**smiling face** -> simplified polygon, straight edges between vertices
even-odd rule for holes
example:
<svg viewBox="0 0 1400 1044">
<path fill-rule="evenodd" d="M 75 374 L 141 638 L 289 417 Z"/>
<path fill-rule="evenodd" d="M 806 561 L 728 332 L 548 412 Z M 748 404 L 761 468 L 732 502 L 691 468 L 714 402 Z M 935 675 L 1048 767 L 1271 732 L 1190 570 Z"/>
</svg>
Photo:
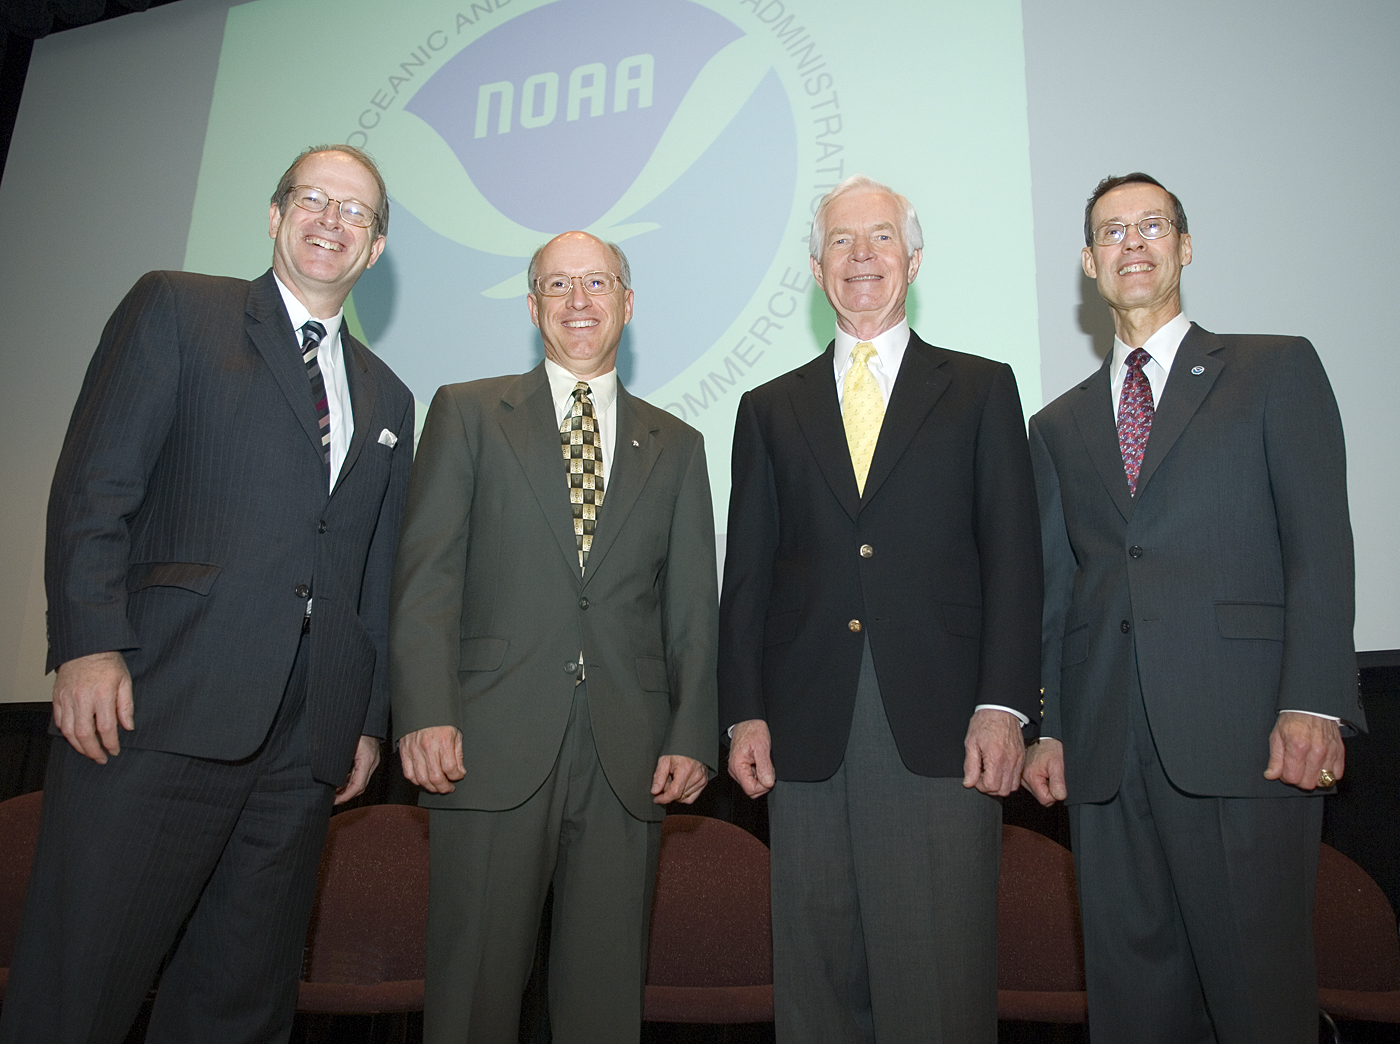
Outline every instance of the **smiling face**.
<svg viewBox="0 0 1400 1044">
<path fill-rule="evenodd" d="M 1121 340 L 1135 347 L 1180 312 L 1180 283 L 1182 268 L 1191 261 L 1191 237 L 1174 229 L 1168 235 L 1156 240 L 1143 239 L 1134 224 L 1143 218 L 1156 215 L 1171 218 L 1174 211 L 1167 192 L 1159 186 L 1133 182 L 1108 191 L 1093 207 L 1090 224 L 1095 231 L 1106 222 L 1120 222 L 1128 226 L 1122 241 L 1116 245 L 1083 247 L 1082 260 L 1085 273 L 1096 280 L 1100 294 L 1114 311 L 1116 332 Z"/>
<path fill-rule="evenodd" d="M 269 235 L 274 241 L 273 268 L 278 277 L 316 318 L 328 318 L 337 312 L 362 272 L 373 264 L 384 248 L 384 236 L 374 236 L 372 229 L 358 227 L 342 221 L 338 205 L 331 203 L 321 214 L 307 211 L 287 200 L 284 211 L 274 204 L 269 211 Z M 357 200 L 378 210 L 383 207 L 373 175 L 353 157 L 339 152 L 312 153 L 300 163 L 295 184 L 319 187 L 336 200 Z"/>
<path fill-rule="evenodd" d="M 896 200 L 887 193 L 876 191 L 854 191 L 837 197 L 829 206 L 826 215 L 826 233 L 820 261 L 811 258 L 812 272 L 837 314 L 838 325 L 848 333 L 866 341 L 898 324 L 905 316 L 904 300 L 920 266 L 922 251 L 908 252 L 903 229 L 903 216 Z"/>
<path fill-rule="evenodd" d="M 589 380 L 613 370 L 622 331 L 632 317 L 633 291 L 618 286 L 612 293 L 594 296 L 584 291 L 581 279 L 571 280 L 569 293 L 560 297 L 545 297 L 535 287 L 526 298 L 531 320 L 540 330 L 546 356 L 582 380 Z M 618 275 L 619 263 L 603 242 L 586 233 L 575 231 L 558 236 L 544 247 L 536 267 L 539 278 L 552 275 L 582 276 L 592 272 L 608 272 Z"/>
</svg>

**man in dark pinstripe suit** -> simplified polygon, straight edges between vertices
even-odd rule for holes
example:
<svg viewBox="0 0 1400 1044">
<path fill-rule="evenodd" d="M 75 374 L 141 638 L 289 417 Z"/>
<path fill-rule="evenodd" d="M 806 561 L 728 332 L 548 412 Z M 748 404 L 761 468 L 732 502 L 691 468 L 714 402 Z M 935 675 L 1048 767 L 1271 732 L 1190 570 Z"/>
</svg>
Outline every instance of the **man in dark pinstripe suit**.
<svg viewBox="0 0 1400 1044">
<path fill-rule="evenodd" d="M 46 781 L 40 841 L 0 1028 L 4 1042 L 122 1041 L 166 956 L 147 1041 L 286 1041 L 330 807 L 363 791 L 387 728 L 387 605 L 393 556 L 411 460 L 415 404 L 406 386 L 343 327 L 343 300 L 383 249 L 389 208 L 382 180 L 367 155 L 335 145 L 304 152 L 282 178 L 269 210 L 273 268 L 254 282 L 174 272 L 153 272 L 140 279 L 108 323 L 81 389 L 55 475 L 49 506 L 46 571 L 55 735 Z"/>
</svg>

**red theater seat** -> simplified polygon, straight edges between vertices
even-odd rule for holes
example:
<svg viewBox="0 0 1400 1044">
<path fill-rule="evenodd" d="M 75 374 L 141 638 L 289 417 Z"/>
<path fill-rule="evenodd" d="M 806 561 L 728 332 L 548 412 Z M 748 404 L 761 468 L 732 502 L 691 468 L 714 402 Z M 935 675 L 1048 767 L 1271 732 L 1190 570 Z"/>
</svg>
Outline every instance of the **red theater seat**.
<svg viewBox="0 0 1400 1044">
<path fill-rule="evenodd" d="M 643 1019 L 652 1022 L 697 1023 L 738 1023 L 767 1022 L 773 1019 L 772 952 L 768 848 L 743 829 L 713 818 L 673 814 L 664 820 L 652 919 Z"/>
<path fill-rule="evenodd" d="M 1004 824 L 998 900 L 998 1013 L 999 1019 L 1059 1023 L 1086 1023 L 1087 1017 L 1082 934 L 1072 853 L 1048 837 L 1018 826 Z"/>
<path fill-rule="evenodd" d="M 308 933 L 306 970 L 299 988 L 297 1011 L 320 1013 L 378 1013 L 422 1011 L 423 1003 L 429 864 L 427 811 L 413 806 L 381 805 L 358 808 L 332 817 L 319 872 L 317 897 Z"/>
<path fill-rule="evenodd" d="M 43 792 L 34 792 L 0 802 L 0 1002 L 4 997 L 8 974 L 18 934 L 21 914 L 37 842 Z"/>
</svg>

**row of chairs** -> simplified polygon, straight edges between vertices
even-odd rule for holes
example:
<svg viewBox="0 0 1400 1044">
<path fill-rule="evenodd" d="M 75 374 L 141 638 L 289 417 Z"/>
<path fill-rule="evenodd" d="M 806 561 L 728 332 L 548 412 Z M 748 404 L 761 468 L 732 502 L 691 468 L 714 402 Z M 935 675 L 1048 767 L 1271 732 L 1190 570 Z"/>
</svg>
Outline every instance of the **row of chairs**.
<svg viewBox="0 0 1400 1044">
<path fill-rule="evenodd" d="M 739 827 L 708 817 L 675 814 L 665 819 L 653 912 L 644 1017 L 647 1021 L 685 1023 L 763 1023 L 773 1018 L 768 849 Z M 359 808 L 333 817 L 323 857 L 297 1010 L 312 1013 L 380 1013 L 417 1011 L 422 1009 L 428 881 L 428 816 L 412 806 L 383 805 Z M 1087 1018 L 1079 912 L 1072 857 L 1064 847 L 1036 832 L 1009 825 L 1004 826 L 999 912 L 999 1015 L 1001 1019 L 1082 1024 Z M 1354 1019 L 1400 1024 L 1400 936 L 1390 903 L 1374 881 L 1350 859 L 1322 845 L 1314 922 L 1322 1008 L 1329 1014 Z M 4 992 L 38 826 L 41 793 L 0 802 L 0 1000 Z"/>
</svg>

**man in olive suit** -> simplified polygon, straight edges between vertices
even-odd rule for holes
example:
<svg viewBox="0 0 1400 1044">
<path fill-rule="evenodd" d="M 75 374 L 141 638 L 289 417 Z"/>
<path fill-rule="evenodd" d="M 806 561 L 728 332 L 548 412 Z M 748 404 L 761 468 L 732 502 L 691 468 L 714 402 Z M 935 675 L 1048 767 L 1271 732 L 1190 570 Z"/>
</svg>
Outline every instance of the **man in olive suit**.
<svg viewBox="0 0 1400 1044">
<path fill-rule="evenodd" d="M 394 721 L 405 774 L 426 789 L 433 845 L 424 1038 L 431 1044 L 515 1041 L 543 904 L 552 883 L 554 898 L 549 970 L 550 1021 L 556 1042 L 638 1040 L 651 898 L 665 803 L 695 800 L 717 761 L 715 686 L 717 587 L 712 508 L 702 438 L 674 416 L 630 395 L 619 383 L 614 361 L 634 297 L 622 251 L 580 231 L 546 243 L 530 262 L 528 311 L 543 340 L 546 360 L 528 373 L 442 387 L 435 397 L 420 442 L 396 569 L 391 641 Z"/>
</svg>

